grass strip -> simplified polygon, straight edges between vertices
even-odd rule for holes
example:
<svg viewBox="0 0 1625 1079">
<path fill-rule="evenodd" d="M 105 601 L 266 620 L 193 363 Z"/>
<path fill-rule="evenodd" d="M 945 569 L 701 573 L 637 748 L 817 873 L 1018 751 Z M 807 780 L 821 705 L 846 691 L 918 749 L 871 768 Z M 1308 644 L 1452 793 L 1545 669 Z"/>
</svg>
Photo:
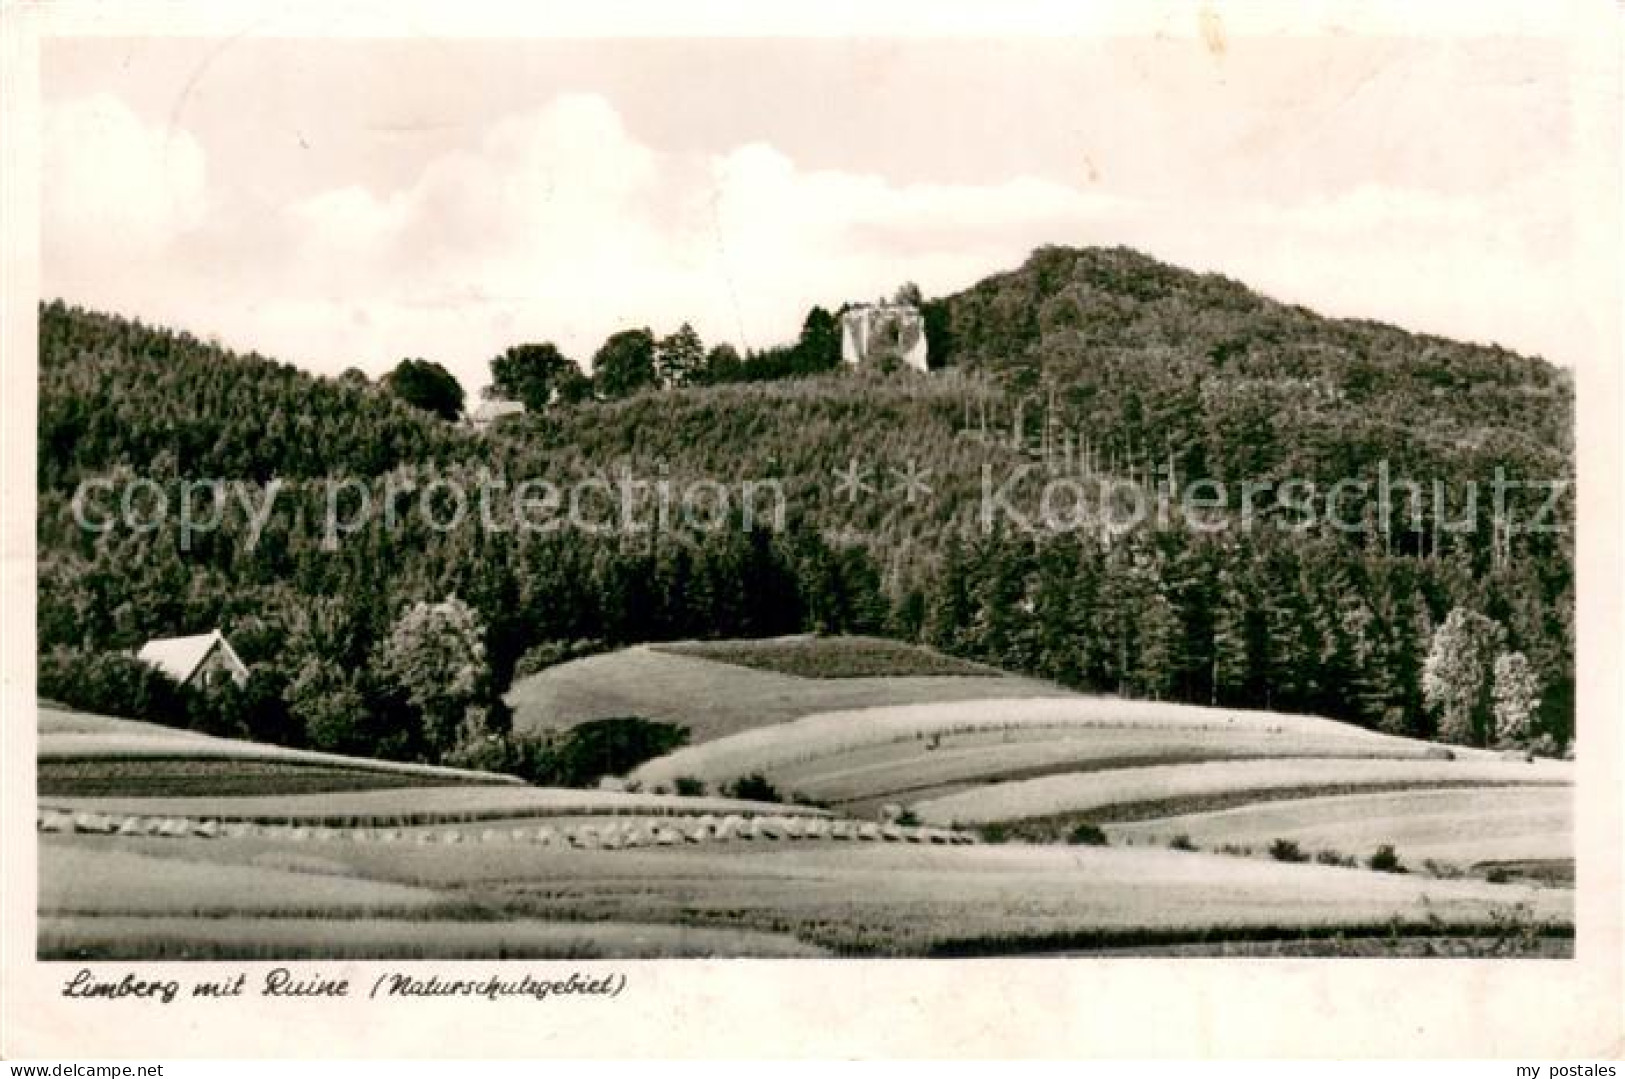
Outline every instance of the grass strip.
<svg viewBox="0 0 1625 1079">
<path fill-rule="evenodd" d="M 1217 811 L 1273 801 L 1299 800 L 1355 794 L 1426 790 L 1568 785 L 1564 781 L 1533 779 L 1527 781 L 1475 780 L 1395 781 L 1363 784 L 1325 784 L 1288 788 L 1278 787 L 1232 790 L 1162 799 L 1139 800 L 1062 813 L 984 823 L 979 828 L 985 838 L 1045 842 L 1064 840 L 1081 824 L 1126 823 Z"/>
</svg>

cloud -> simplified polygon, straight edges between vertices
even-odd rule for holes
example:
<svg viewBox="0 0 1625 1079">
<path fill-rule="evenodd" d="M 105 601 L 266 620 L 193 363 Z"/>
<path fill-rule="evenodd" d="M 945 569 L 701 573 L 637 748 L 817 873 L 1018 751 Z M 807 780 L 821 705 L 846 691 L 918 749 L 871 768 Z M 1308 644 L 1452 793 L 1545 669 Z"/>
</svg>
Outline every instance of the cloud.
<svg viewBox="0 0 1625 1079">
<path fill-rule="evenodd" d="M 998 183 L 899 183 L 878 175 L 805 167 L 768 142 L 752 142 L 716 153 L 666 151 L 640 140 L 601 96 L 577 92 L 498 119 L 392 188 L 369 187 L 366 176 L 282 206 L 262 206 L 235 191 L 211 190 L 205 151 L 187 131 L 147 124 L 114 98 L 65 102 L 47 112 L 45 218 L 48 286 L 55 294 L 171 322 L 325 372 L 356 364 L 377 374 L 408 354 L 439 360 L 473 389 L 485 383 L 487 359 L 518 341 L 552 340 L 584 362 L 610 332 L 643 324 L 662 334 L 689 320 L 707 340 L 761 348 L 793 337 L 808 306 L 870 298 L 913 279 L 930 295 L 953 291 L 1018 262 L 1038 243 L 1128 243 L 1197 268 L 1222 270 L 1290 300 L 1476 338 L 1499 335 L 1521 348 L 1563 328 L 1562 268 L 1571 241 L 1542 177 L 1476 197 L 1367 181 L 1295 201 L 1204 192 L 1197 181 L 1179 198 L 1018 175 Z M 1519 281 L 1534 267 L 1558 283 L 1548 288 Z"/>
<path fill-rule="evenodd" d="M 792 337 L 807 307 L 872 296 L 914 278 L 927 287 L 959 287 L 993 262 L 1018 260 L 1032 245 L 1106 212 L 1112 201 L 1028 177 L 992 186 L 894 185 L 877 176 L 806 170 L 766 143 L 749 144 L 719 155 L 663 153 L 635 139 L 606 100 L 578 93 L 494 124 L 471 146 L 434 160 L 409 187 L 384 193 L 353 186 L 323 192 L 289 207 L 285 215 L 299 269 L 280 278 L 301 281 L 303 296 L 271 299 L 282 325 L 269 333 L 298 347 L 288 326 L 330 327 L 326 343 L 352 356 L 372 338 L 381 355 L 424 354 L 443 360 L 473 386 L 483 381 L 485 359 L 519 337 L 554 340 L 584 361 L 611 331 L 642 323 L 664 333 L 689 320 L 708 338 L 759 347 Z"/>
<path fill-rule="evenodd" d="M 145 122 L 115 96 L 102 94 L 47 107 L 43 116 L 42 238 L 48 274 L 130 274 L 163 257 L 177 238 L 198 226 L 207 215 L 208 185 L 204 150 L 186 131 L 161 129 Z"/>
</svg>

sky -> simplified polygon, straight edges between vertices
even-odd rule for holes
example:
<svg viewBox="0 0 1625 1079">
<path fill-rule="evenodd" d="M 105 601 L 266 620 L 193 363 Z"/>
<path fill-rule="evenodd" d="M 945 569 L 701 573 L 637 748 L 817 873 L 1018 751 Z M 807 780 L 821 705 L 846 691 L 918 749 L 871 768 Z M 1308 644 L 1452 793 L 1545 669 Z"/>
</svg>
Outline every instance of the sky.
<svg viewBox="0 0 1625 1079">
<path fill-rule="evenodd" d="M 906 280 L 940 296 L 1017 265 L 1038 244 L 1128 245 L 1184 267 L 1223 272 L 1275 297 L 1337 316 L 1368 317 L 1576 364 L 1594 339 L 1595 319 L 1575 278 L 1588 205 L 1576 186 L 1575 85 L 1561 42 L 1540 39 L 1234 35 L 1202 19 L 1181 31 L 1139 37 L 499 40 L 444 39 L 57 38 L 42 50 L 42 293 L 170 325 L 329 374 L 354 366 L 376 376 L 407 355 L 443 362 L 473 393 L 488 380 L 488 360 L 513 343 L 550 340 L 584 363 L 610 332 L 641 325 L 663 335 L 687 320 L 710 342 L 757 349 L 793 338 L 808 307 L 887 296 Z"/>
</svg>

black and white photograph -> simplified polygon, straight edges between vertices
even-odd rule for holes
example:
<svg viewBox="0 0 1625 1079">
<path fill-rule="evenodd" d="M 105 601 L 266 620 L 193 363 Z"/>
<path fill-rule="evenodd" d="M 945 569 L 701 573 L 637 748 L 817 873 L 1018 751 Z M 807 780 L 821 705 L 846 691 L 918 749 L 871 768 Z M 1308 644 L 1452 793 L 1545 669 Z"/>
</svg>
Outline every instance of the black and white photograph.
<svg viewBox="0 0 1625 1079">
<path fill-rule="evenodd" d="M 1618 25 L 1610 4 L 1523 8 L 1499 32 L 1322 22 L 1274 33 L 1244 6 L 1208 3 L 1001 33 L 914 33 L 891 15 L 817 32 L 552 33 L 541 15 L 523 33 L 283 29 L 272 13 L 160 32 L 124 21 L 31 38 L 37 274 L 7 280 L 7 418 L 19 588 L 4 617 L 25 668 L 6 671 L 10 832 L 28 832 L 30 938 L 6 944 L 67 1005 L 188 989 L 218 965 L 266 996 L 320 996 L 352 969 L 376 999 L 436 995 L 451 965 L 477 964 L 497 995 L 527 992 L 531 970 L 585 970 L 579 992 L 617 995 L 643 972 L 772 959 L 771 970 L 999 970 L 960 960 L 1041 960 L 1058 973 L 1154 958 L 1157 971 L 1300 970 L 1525 977 L 1601 961 L 1618 993 L 1618 902 L 1586 923 L 1588 886 L 1618 890 L 1618 748 L 1616 683 L 1619 640 L 1585 636 L 1582 606 L 1618 600 L 1617 564 L 1581 589 L 1579 528 L 1594 482 L 1618 500 L 1616 461 L 1581 467 L 1587 395 L 1618 393 L 1618 205 L 1617 70 L 1592 66 L 1565 17 Z M 1596 997 L 1564 1029 L 1613 1018 L 1573 1053 L 1617 1052 L 1618 1014 Z"/>
</svg>

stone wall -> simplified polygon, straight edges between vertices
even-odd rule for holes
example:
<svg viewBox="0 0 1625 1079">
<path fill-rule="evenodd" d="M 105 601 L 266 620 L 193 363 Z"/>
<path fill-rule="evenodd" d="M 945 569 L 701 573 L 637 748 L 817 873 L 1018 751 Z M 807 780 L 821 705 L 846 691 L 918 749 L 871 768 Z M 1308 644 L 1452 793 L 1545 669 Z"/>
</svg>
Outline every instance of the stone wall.
<svg viewBox="0 0 1625 1079">
<path fill-rule="evenodd" d="M 848 365 L 880 364 L 906 366 L 922 371 L 929 371 L 928 354 L 923 317 L 916 307 L 904 304 L 876 304 L 851 307 L 842 315 L 842 360 Z"/>
</svg>

